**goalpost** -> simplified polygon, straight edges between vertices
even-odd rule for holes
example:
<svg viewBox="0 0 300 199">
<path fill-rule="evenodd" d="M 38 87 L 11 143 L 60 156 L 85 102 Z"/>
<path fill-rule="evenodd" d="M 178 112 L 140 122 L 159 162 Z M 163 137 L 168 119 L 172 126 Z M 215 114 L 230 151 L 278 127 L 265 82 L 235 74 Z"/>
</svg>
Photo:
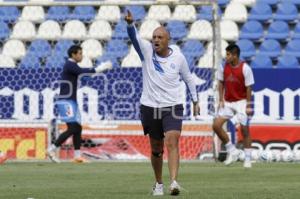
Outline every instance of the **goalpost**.
<svg viewBox="0 0 300 199">
<path fill-rule="evenodd" d="M 204 47 L 205 51 L 202 56 L 196 55 L 199 49 L 195 47 L 186 47 L 185 52 L 196 82 L 202 115 L 196 118 L 193 117 L 190 109 L 192 104 L 184 83 L 180 92 L 182 92 L 185 110 L 185 117 L 180 145 L 180 155 L 183 160 L 203 160 L 215 158 L 218 150 L 218 144 L 213 144 L 218 141 L 213 134 L 211 126 L 217 100 L 216 83 L 214 76 L 217 68 L 220 64 L 222 57 L 220 27 L 220 20 L 218 14 L 218 5 L 216 0 L 182 1 L 178 0 L 142 1 L 40 1 L 25 2 L 0 2 L 0 6 L 16 6 L 21 14 L 25 6 L 41 6 L 44 13 L 44 19 L 40 21 L 28 21 L 35 26 L 36 35 L 42 23 L 47 20 L 47 11 L 54 6 L 69 6 L 72 12 L 76 6 L 93 6 L 96 16 L 90 21 L 83 21 L 75 19 L 83 24 L 86 30 L 86 35 L 79 38 L 71 38 L 73 43 L 81 44 L 90 39 L 96 40 L 101 44 L 103 52 L 118 50 L 113 47 L 108 50 L 110 40 L 116 40 L 129 45 L 128 51 L 121 56 L 111 55 L 112 59 L 121 66 L 126 56 L 131 53 L 129 39 L 115 36 L 117 27 L 122 29 L 120 22 L 126 6 L 138 5 L 143 6 L 146 11 L 145 17 L 136 23 L 139 31 L 146 20 L 155 20 L 148 16 L 151 6 L 156 5 L 166 6 L 170 11 L 170 17 L 165 20 L 155 19 L 162 25 L 166 25 L 174 19 L 183 22 L 186 32 L 184 36 L 172 39 L 171 43 L 179 46 L 182 50 L 187 41 L 199 41 Z M 118 67 L 113 70 L 94 77 L 84 77 L 79 80 L 78 101 L 82 117 L 83 133 L 82 152 L 92 160 L 114 159 L 121 160 L 143 160 L 148 159 L 150 152 L 148 138 L 144 136 L 139 119 L 139 100 L 142 88 L 141 67 Z M 0 151 L 6 152 L 11 160 L 46 160 L 45 152 L 47 147 L 66 127 L 53 119 L 55 115 L 54 97 L 59 92 L 57 83 L 62 66 L 58 65 L 51 68 L 47 67 L 47 58 L 54 54 L 60 39 L 69 40 L 63 36 L 67 23 L 74 19 L 70 18 L 64 21 L 57 21 L 62 31 L 62 36 L 53 39 L 44 39 L 51 47 L 50 53 L 44 57 L 39 57 L 40 68 L 35 68 L 36 64 L 32 59 L 28 67 L 6 68 L 0 68 L 0 77 L 2 81 L 0 106 L 2 114 L 0 121 Z M 107 20 L 113 31 L 109 39 L 92 38 L 89 34 L 92 23 L 98 20 Z M 19 51 L 16 46 L 16 52 L 12 52 L 11 56 L 16 65 L 23 62 L 23 58 L 27 55 L 34 40 L 38 40 L 37 35 L 30 39 L 14 37 L 10 36 L 3 41 L 3 45 L 12 40 L 16 40 L 27 48 L 26 54 L 18 56 L 12 56 Z M 111 21 L 99 14 L 101 6 L 115 6 L 120 10 L 121 16 L 118 21 Z M 72 141 L 70 138 L 61 148 L 59 153 L 60 159 L 67 160 L 73 157 Z M 212 6 L 212 14 L 211 21 L 196 18 L 202 6 Z M 11 29 L 13 35 L 16 25 L 27 17 L 22 15 L 17 20 L 5 22 Z M 98 57 L 92 57 L 83 48 L 83 53 L 88 56 L 89 64 L 94 67 L 98 62 Z M 149 33 L 154 28 L 153 24 L 148 26 Z M 200 21 L 198 26 L 193 25 Z M 194 35 L 190 34 L 193 28 Z M 173 34 L 177 34 L 175 29 Z M 187 16 L 191 16 L 189 20 Z"/>
</svg>

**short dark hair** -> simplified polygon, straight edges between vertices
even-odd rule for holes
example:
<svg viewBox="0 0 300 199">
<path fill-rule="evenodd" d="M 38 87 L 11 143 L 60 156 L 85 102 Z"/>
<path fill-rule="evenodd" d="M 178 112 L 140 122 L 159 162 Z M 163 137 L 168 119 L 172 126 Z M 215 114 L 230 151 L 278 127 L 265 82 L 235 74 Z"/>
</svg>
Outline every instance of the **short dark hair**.
<svg viewBox="0 0 300 199">
<path fill-rule="evenodd" d="M 72 53 L 73 54 L 79 53 L 77 52 L 83 49 L 78 45 L 72 45 L 68 50 L 68 55 L 70 59 L 72 57 Z"/>
<path fill-rule="evenodd" d="M 234 54 L 236 54 L 239 58 L 240 54 L 240 49 L 238 45 L 234 44 L 231 44 L 226 47 L 226 51 L 231 53 Z"/>
</svg>

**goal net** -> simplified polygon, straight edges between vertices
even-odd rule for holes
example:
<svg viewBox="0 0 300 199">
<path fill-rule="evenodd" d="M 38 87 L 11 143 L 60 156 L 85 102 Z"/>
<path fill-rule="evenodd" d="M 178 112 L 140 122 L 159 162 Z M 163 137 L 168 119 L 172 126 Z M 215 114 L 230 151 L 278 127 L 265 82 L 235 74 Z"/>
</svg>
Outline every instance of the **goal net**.
<svg viewBox="0 0 300 199">
<path fill-rule="evenodd" d="M 83 154 L 92 160 L 113 159 L 139 160 L 148 159 L 150 154 L 150 148 L 147 137 L 143 135 L 142 127 L 139 120 L 139 100 L 142 90 L 142 74 L 141 63 L 127 35 L 124 14 L 128 9 L 132 12 L 139 34 L 143 39 L 151 40 L 153 30 L 162 24 L 170 31 L 171 37 L 170 44 L 178 46 L 186 57 L 197 86 L 197 90 L 200 101 L 201 113 L 199 117 L 194 118 L 191 111 L 192 105 L 188 91 L 184 83 L 178 92 L 182 93 L 182 98 L 185 109 L 182 136 L 180 142 L 180 154 L 182 159 L 187 160 L 211 159 L 214 155 L 213 133 L 211 127 L 216 98 L 214 73 L 222 58 L 222 49 L 227 46 L 221 41 L 219 24 L 218 7 L 217 3 L 212 0 L 184 1 L 162 0 L 160 1 L 34 1 L 28 3 L 18 1 L 0 2 L 1 40 L 0 79 L 0 103 L 1 113 L 0 126 L 0 151 L 8 153 L 9 159 L 24 160 L 46 160 L 45 152 L 47 147 L 59 134 L 65 130 L 65 125 L 56 119 L 55 97 L 58 93 L 60 76 L 64 62 L 67 58 L 67 49 L 73 44 L 82 45 L 84 58 L 80 67 L 94 67 L 103 61 L 112 60 L 114 69 L 96 76 L 83 76 L 79 79 L 78 96 L 78 102 L 81 114 L 83 128 L 82 137 L 82 148 Z M 61 148 L 58 155 L 61 159 L 66 160 L 73 158 L 73 146 L 72 139 L 68 139 Z"/>
</svg>

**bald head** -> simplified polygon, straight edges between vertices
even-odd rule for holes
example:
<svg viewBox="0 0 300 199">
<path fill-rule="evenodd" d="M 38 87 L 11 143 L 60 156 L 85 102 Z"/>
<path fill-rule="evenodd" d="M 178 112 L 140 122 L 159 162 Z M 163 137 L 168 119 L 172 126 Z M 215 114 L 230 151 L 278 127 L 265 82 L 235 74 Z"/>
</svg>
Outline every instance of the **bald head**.
<svg viewBox="0 0 300 199">
<path fill-rule="evenodd" d="M 163 26 L 159 26 L 161 27 L 157 27 L 153 32 L 153 35 L 157 34 L 155 35 L 161 35 L 169 39 L 170 39 L 170 35 L 168 30 Z"/>
<path fill-rule="evenodd" d="M 153 31 L 152 41 L 154 50 L 157 54 L 164 57 L 168 55 L 169 53 L 169 48 L 168 48 L 170 36 L 169 32 L 167 31 L 165 27 L 161 26 L 157 28 Z"/>
</svg>

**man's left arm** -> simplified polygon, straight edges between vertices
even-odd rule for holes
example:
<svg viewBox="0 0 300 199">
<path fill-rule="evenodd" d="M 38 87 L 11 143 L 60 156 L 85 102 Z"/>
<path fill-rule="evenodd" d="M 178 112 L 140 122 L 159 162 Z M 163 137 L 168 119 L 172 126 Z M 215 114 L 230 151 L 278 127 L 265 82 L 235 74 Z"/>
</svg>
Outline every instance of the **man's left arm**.
<svg viewBox="0 0 300 199">
<path fill-rule="evenodd" d="M 183 56 L 183 62 L 181 66 L 180 67 L 180 73 L 184 82 L 185 82 L 187 86 L 192 97 L 193 105 L 193 112 L 194 116 L 199 115 L 200 113 L 200 108 L 198 104 L 198 96 L 195 83 L 192 76 L 186 60 Z"/>
<path fill-rule="evenodd" d="M 248 116 L 251 116 L 253 113 L 251 97 L 252 93 L 252 86 L 254 83 L 254 78 L 252 70 L 246 63 L 243 69 L 243 71 L 245 79 L 246 93 L 246 98 L 247 102 L 246 113 Z"/>
<path fill-rule="evenodd" d="M 252 104 L 251 100 L 252 88 L 251 86 L 247 86 L 246 89 L 246 98 L 247 102 L 246 113 L 249 117 L 250 116 L 253 114 Z"/>
</svg>

